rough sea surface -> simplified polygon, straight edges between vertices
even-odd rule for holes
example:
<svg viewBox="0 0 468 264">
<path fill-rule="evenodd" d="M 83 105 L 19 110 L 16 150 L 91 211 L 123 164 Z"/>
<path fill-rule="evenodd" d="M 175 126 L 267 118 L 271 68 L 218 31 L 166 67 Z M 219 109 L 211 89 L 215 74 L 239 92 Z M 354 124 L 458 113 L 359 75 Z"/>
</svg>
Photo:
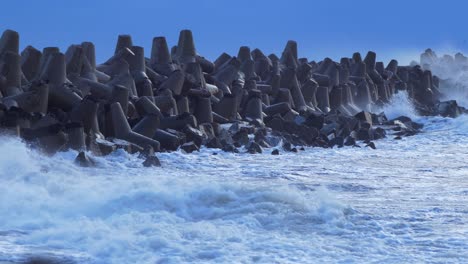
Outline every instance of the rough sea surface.
<svg viewBox="0 0 468 264">
<path fill-rule="evenodd" d="M 19 263 L 36 255 L 71 263 L 443 263 L 468 263 L 468 115 L 454 119 L 437 117 L 423 118 L 414 115 L 404 96 L 398 96 L 392 106 L 383 109 L 391 118 L 405 113 L 425 125 L 423 133 L 401 140 L 387 139 L 376 141 L 377 149 L 348 147 L 337 149 L 308 148 L 302 152 L 272 156 L 269 149 L 259 155 L 225 153 L 218 150 L 202 149 L 200 153 L 187 155 L 180 152 L 158 154 L 163 166 L 159 168 L 144 168 L 137 156 L 120 151 L 106 157 L 97 158 L 98 168 L 81 168 L 73 164 L 76 152 L 71 151 L 48 157 L 38 153 L 19 140 L 0 137 L 0 263 Z"/>
</svg>

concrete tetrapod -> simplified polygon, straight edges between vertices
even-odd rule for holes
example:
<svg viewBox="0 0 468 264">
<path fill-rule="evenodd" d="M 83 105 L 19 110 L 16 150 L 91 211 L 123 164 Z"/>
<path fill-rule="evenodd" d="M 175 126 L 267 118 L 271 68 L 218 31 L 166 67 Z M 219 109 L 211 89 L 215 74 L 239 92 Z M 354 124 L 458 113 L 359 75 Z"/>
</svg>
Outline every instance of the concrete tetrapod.
<svg viewBox="0 0 468 264">
<path fill-rule="evenodd" d="M 116 103 L 111 104 L 111 110 L 113 126 L 115 137 L 119 139 L 125 140 L 129 142 L 139 146 L 143 148 L 148 145 L 152 147 L 156 151 L 160 151 L 160 143 L 155 140 L 132 131 L 124 114 L 120 103 L 116 102 Z"/>
</svg>

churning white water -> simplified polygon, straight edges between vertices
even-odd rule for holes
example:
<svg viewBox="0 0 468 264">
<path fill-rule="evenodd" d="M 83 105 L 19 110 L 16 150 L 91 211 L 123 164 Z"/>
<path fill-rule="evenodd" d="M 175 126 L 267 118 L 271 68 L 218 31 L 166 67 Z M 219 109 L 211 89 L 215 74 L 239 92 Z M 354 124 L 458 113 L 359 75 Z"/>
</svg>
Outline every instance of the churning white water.
<svg viewBox="0 0 468 264">
<path fill-rule="evenodd" d="M 0 137 L 0 261 L 18 263 L 33 256 L 44 256 L 72 263 L 365 263 L 468 263 L 468 116 L 455 119 L 441 118 L 418 118 L 425 126 L 424 133 L 395 141 L 392 137 L 376 142 L 377 149 L 363 148 L 322 149 L 310 148 L 303 152 L 272 156 L 268 152 L 257 155 L 225 153 L 218 150 L 202 149 L 201 153 L 185 155 L 179 152 L 159 154 L 162 168 L 144 168 L 137 156 L 120 151 L 98 160 L 98 168 L 82 168 L 74 165 L 73 160 L 77 153 L 72 151 L 47 157 L 32 150 L 18 139 Z M 401 115 L 398 108 L 385 108 L 392 115 Z"/>
</svg>

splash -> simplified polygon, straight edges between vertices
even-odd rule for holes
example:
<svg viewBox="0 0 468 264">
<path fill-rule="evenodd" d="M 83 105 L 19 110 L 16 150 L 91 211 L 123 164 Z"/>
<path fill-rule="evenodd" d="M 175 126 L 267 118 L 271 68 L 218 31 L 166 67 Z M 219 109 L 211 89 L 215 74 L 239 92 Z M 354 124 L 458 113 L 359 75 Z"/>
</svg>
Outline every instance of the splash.
<svg viewBox="0 0 468 264">
<path fill-rule="evenodd" d="M 415 108 L 407 92 L 405 91 L 400 91 L 392 97 L 389 103 L 382 107 L 378 108 L 373 112 L 384 112 L 388 119 L 392 119 L 396 118 L 400 116 L 406 116 L 412 119 L 416 119 L 419 117 Z"/>
</svg>

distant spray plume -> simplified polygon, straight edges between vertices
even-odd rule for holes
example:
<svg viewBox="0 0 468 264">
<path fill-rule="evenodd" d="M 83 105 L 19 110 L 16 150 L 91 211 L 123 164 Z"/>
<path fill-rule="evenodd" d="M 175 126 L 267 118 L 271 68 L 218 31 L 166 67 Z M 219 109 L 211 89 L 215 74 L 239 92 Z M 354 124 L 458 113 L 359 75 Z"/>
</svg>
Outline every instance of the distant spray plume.
<svg viewBox="0 0 468 264">
<path fill-rule="evenodd" d="M 444 100 L 452 99 L 457 101 L 460 106 L 468 107 L 468 58 L 460 53 L 456 53 L 454 56 L 450 55 L 443 55 L 442 57 L 438 57 L 436 53 L 430 49 L 428 49 L 423 53 L 421 54 L 420 63 L 423 69 L 431 70 L 433 74 L 439 77 L 440 81 L 439 87 L 444 96 Z"/>
</svg>

